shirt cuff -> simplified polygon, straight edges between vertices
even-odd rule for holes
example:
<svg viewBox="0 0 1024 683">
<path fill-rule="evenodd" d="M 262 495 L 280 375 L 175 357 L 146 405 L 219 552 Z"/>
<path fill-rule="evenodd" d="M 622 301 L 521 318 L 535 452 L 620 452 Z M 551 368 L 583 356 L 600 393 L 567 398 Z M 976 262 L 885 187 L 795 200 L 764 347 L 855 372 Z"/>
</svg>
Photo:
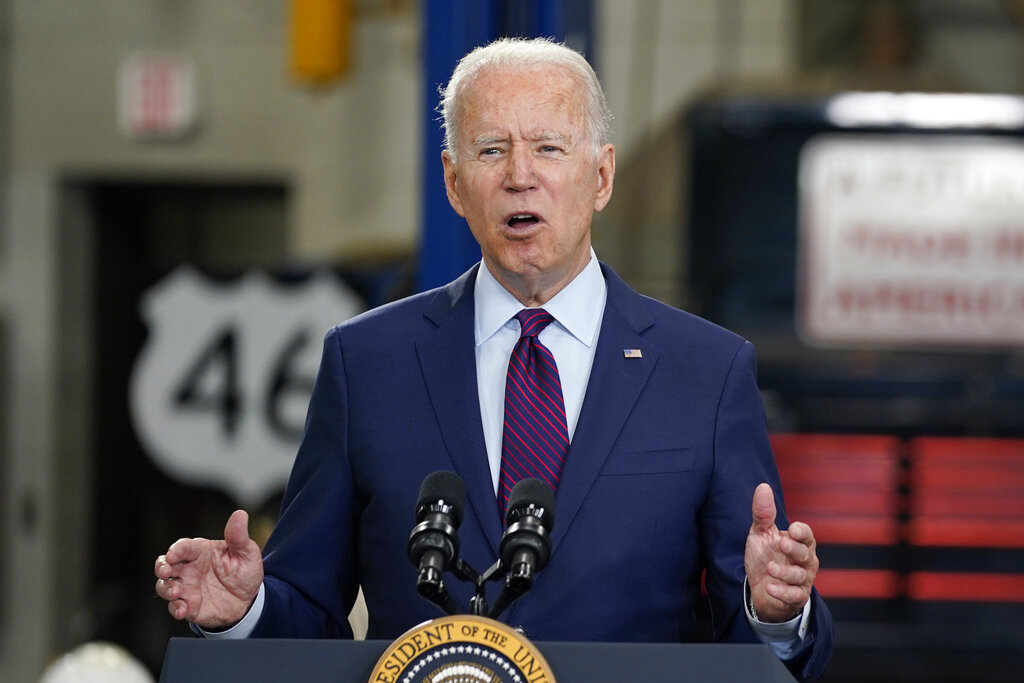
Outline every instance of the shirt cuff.
<svg viewBox="0 0 1024 683">
<path fill-rule="evenodd" d="M 237 623 L 228 629 L 221 631 L 208 631 L 194 624 L 190 624 L 191 631 L 202 637 L 212 639 L 243 639 L 249 637 L 253 631 L 262 614 L 265 600 L 265 588 L 262 582 L 257 595 L 245 616 Z"/>
<path fill-rule="evenodd" d="M 809 625 L 811 610 L 811 599 L 807 601 L 801 613 L 789 621 L 778 623 L 762 622 L 757 616 L 753 606 L 749 586 L 745 577 L 743 589 L 745 612 L 748 623 L 761 640 L 772 647 L 780 659 L 786 660 L 794 656 L 805 638 Z"/>
</svg>

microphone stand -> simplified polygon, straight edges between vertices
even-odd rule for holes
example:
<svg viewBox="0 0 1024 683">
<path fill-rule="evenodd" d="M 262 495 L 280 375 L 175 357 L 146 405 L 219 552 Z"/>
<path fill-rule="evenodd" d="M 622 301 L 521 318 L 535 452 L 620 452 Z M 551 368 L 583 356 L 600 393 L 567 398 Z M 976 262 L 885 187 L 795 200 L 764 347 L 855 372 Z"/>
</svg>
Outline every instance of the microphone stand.
<svg viewBox="0 0 1024 683">
<path fill-rule="evenodd" d="M 503 562 L 499 559 L 481 575 L 460 557 L 452 566 L 450 570 L 457 578 L 474 584 L 475 594 L 470 600 L 470 613 L 477 616 L 489 616 L 497 618 L 493 611 L 489 609 L 484 588 L 485 582 L 502 579 L 499 573 L 503 568 Z"/>
<path fill-rule="evenodd" d="M 474 584 L 475 594 L 470 600 L 470 614 L 477 616 L 484 616 L 495 619 L 516 600 L 531 589 L 535 574 L 530 571 L 530 565 L 523 563 L 515 563 L 505 580 L 505 585 L 493 608 L 489 607 L 484 587 L 488 581 L 497 581 L 503 578 L 501 574 L 507 568 L 502 560 L 498 560 L 481 575 L 460 557 L 449 569 L 456 578 Z M 419 590 L 421 595 L 441 608 L 447 614 L 451 615 L 459 613 L 454 602 L 443 587 L 438 591 L 429 591 Z"/>
</svg>

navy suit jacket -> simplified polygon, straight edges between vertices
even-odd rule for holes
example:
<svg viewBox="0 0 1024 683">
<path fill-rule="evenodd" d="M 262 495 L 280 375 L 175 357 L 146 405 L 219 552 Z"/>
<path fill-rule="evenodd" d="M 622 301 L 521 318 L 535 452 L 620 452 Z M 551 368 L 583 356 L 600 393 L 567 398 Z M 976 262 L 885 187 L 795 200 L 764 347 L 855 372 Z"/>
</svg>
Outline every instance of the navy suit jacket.
<svg viewBox="0 0 1024 683">
<path fill-rule="evenodd" d="M 557 492 L 551 558 L 531 589 L 501 617 L 534 640 L 587 641 L 689 641 L 695 637 L 694 607 L 701 598 L 701 571 L 705 571 L 716 640 L 732 642 L 758 642 L 741 611 L 744 575 L 743 556 L 755 486 L 766 480 L 776 492 L 780 529 L 787 526 L 756 380 L 754 348 L 743 339 L 704 320 L 635 293 L 606 266 L 602 266 L 608 289 L 607 303 L 585 399 Z M 343 323 L 328 333 L 302 441 L 285 495 L 281 518 L 265 549 L 266 604 L 254 636 L 293 637 L 351 637 L 346 617 L 361 584 L 369 612 L 369 639 L 393 639 L 412 626 L 442 614 L 415 591 L 416 569 L 407 558 L 406 546 L 422 479 L 436 470 L 454 470 L 468 485 L 468 503 L 459 532 L 460 556 L 481 573 L 496 560 L 503 531 L 485 451 L 478 398 L 474 348 L 474 268 L 450 285 L 380 307 Z M 797 677 L 810 678 L 823 673 L 832 649 L 832 623 L 827 607 L 815 592 L 810 631 L 798 656 L 789 663 Z M 467 609 L 473 586 L 447 575 L 444 582 L 460 607 Z M 501 589 L 496 581 L 487 595 L 492 605 Z M 643 357 L 626 357 L 623 349 L 639 349 Z"/>
</svg>

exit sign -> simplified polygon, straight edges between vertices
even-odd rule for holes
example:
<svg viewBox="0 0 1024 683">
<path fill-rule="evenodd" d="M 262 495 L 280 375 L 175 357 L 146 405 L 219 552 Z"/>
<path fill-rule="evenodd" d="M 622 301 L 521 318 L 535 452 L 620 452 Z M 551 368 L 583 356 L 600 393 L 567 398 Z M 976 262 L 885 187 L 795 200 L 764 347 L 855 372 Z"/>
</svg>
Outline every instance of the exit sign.
<svg viewBox="0 0 1024 683">
<path fill-rule="evenodd" d="M 121 130 L 129 137 L 138 139 L 179 137 L 187 133 L 194 127 L 196 118 L 194 69 L 190 58 L 180 53 L 139 53 L 127 57 L 121 65 L 118 86 L 118 113 Z"/>
</svg>

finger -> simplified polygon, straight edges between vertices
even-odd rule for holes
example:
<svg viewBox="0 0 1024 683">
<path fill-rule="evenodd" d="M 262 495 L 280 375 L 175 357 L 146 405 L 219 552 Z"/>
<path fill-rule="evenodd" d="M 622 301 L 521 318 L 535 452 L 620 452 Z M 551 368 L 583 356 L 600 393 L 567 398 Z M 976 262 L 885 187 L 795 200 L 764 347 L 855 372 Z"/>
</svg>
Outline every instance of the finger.
<svg viewBox="0 0 1024 683">
<path fill-rule="evenodd" d="M 188 563 L 181 563 L 173 564 L 167 561 L 166 555 L 161 555 L 156 560 L 154 568 L 154 573 L 157 578 L 167 580 L 181 578 Z"/>
<path fill-rule="evenodd" d="M 168 603 L 168 610 L 172 617 L 178 620 L 183 620 L 187 618 L 189 613 L 189 609 L 187 603 L 182 600 L 175 600 Z"/>
<path fill-rule="evenodd" d="M 225 527 L 225 540 L 230 551 L 243 552 L 247 550 L 250 541 L 250 537 L 248 533 L 248 522 L 249 518 L 246 511 L 241 509 L 235 511 L 230 517 Z"/>
<path fill-rule="evenodd" d="M 155 560 L 154 567 L 154 575 L 159 579 L 164 579 L 169 578 L 170 573 L 170 569 L 165 555 L 161 555 Z"/>
<path fill-rule="evenodd" d="M 182 538 L 172 544 L 167 551 L 163 558 L 166 564 L 173 565 L 190 562 L 196 560 L 200 556 L 202 545 L 207 539 L 195 538 Z"/>
<path fill-rule="evenodd" d="M 794 611 L 801 610 L 809 598 L 809 592 L 799 586 L 792 585 L 775 582 L 770 582 L 766 585 L 765 589 L 768 596 L 782 603 Z"/>
<path fill-rule="evenodd" d="M 776 514 L 776 510 L 773 493 L 771 487 L 766 483 L 761 483 L 756 488 L 754 492 L 752 504 L 752 519 L 753 517 L 752 529 L 756 531 L 767 531 L 771 529 L 775 522 Z"/>
<path fill-rule="evenodd" d="M 795 540 L 809 547 L 815 544 L 814 534 L 812 529 L 808 524 L 801 522 L 793 522 L 788 529 L 789 536 Z"/>
<path fill-rule="evenodd" d="M 156 581 L 155 590 L 158 596 L 167 601 L 174 601 L 181 597 L 180 591 L 181 591 L 180 587 L 176 581 L 166 580 L 161 579 L 161 580 Z"/>
<path fill-rule="evenodd" d="M 807 545 L 788 536 L 783 536 L 780 540 L 779 545 L 779 549 L 788 560 L 793 563 L 803 565 L 810 561 L 813 554 L 812 549 Z"/>
<path fill-rule="evenodd" d="M 770 562 L 767 568 L 768 574 L 774 579 L 783 584 L 792 586 L 805 587 L 809 587 L 810 583 L 810 572 L 806 569 L 798 565 L 787 564 L 776 562 Z"/>
</svg>

